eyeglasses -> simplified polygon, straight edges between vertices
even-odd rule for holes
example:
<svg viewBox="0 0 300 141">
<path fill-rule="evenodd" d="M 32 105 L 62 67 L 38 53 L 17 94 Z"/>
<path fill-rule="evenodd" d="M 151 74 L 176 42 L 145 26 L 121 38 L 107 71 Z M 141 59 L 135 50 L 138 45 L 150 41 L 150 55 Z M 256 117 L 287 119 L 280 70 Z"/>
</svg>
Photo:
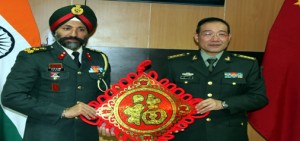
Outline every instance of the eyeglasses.
<svg viewBox="0 0 300 141">
<path fill-rule="evenodd" d="M 224 38 L 228 37 L 229 34 L 227 32 L 223 31 L 218 32 L 208 31 L 204 31 L 200 33 L 201 36 L 205 38 L 211 38 L 215 36 L 219 38 Z"/>
</svg>

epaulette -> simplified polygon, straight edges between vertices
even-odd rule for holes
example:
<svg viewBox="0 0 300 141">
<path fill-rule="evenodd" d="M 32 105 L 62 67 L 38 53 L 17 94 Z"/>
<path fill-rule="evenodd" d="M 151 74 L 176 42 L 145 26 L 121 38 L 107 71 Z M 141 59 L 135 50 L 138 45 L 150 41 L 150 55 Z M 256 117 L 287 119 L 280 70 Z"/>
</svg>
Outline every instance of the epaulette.
<svg viewBox="0 0 300 141">
<path fill-rule="evenodd" d="M 253 60 L 256 60 L 256 58 L 254 57 L 244 55 L 238 54 L 232 54 L 237 57 Z"/>
<path fill-rule="evenodd" d="M 189 56 L 191 54 L 188 52 L 186 53 L 177 54 L 169 56 L 168 55 L 168 59 L 172 59 L 180 57 Z"/>
<path fill-rule="evenodd" d="M 32 48 L 28 48 L 24 49 L 24 52 L 31 54 L 33 53 L 46 51 L 49 50 L 45 47 L 30 47 Z"/>
<path fill-rule="evenodd" d="M 101 51 L 95 49 L 87 48 L 86 49 L 93 52 L 102 53 Z"/>
</svg>

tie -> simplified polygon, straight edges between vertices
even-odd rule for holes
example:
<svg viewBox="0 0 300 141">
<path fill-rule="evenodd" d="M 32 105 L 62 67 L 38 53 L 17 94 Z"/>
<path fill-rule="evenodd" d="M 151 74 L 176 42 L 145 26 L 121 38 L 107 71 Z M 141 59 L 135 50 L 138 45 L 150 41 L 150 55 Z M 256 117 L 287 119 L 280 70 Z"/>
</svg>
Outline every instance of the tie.
<svg viewBox="0 0 300 141">
<path fill-rule="evenodd" d="M 75 50 L 72 54 L 74 57 L 74 61 L 77 65 L 79 68 L 81 65 L 81 63 L 79 61 L 79 52 L 75 52 Z"/>
<path fill-rule="evenodd" d="M 218 60 L 215 58 L 209 58 L 211 59 L 207 59 L 208 64 L 209 62 L 208 68 L 209 72 L 212 72 L 214 68 L 214 65 L 213 64 Z"/>
</svg>

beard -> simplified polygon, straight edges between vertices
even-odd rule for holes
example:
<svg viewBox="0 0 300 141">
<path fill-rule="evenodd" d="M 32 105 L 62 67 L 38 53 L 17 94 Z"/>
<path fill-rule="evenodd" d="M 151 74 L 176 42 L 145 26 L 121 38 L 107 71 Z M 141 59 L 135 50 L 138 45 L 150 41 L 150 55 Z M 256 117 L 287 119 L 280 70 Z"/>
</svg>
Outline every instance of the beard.
<svg viewBox="0 0 300 141">
<path fill-rule="evenodd" d="M 61 37 L 58 33 L 55 37 L 59 44 L 63 45 L 62 46 L 72 50 L 76 50 L 80 48 L 82 46 L 86 44 L 87 40 L 87 38 L 81 39 L 77 37 Z M 76 42 L 72 42 L 67 40 L 76 40 Z"/>
</svg>

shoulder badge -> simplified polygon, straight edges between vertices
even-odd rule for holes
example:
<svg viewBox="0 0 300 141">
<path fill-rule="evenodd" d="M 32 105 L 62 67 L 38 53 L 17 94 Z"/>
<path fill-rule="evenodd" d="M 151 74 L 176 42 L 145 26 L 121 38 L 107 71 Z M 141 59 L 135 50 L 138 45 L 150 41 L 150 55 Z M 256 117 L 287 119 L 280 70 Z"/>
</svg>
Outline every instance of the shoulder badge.
<svg viewBox="0 0 300 141">
<path fill-rule="evenodd" d="M 232 54 L 237 57 L 253 60 L 256 60 L 256 58 L 254 57 L 244 55 L 238 54 Z"/>
<path fill-rule="evenodd" d="M 39 52 L 47 51 L 47 48 L 45 47 L 30 47 L 32 48 L 27 48 L 24 50 L 25 52 L 30 54 L 34 53 Z"/>
<path fill-rule="evenodd" d="M 191 54 L 188 52 L 186 53 L 177 54 L 169 56 L 168 55 L 168 59 L 172 59 L 180 57 L 189 56 Z"/>
</svg>

